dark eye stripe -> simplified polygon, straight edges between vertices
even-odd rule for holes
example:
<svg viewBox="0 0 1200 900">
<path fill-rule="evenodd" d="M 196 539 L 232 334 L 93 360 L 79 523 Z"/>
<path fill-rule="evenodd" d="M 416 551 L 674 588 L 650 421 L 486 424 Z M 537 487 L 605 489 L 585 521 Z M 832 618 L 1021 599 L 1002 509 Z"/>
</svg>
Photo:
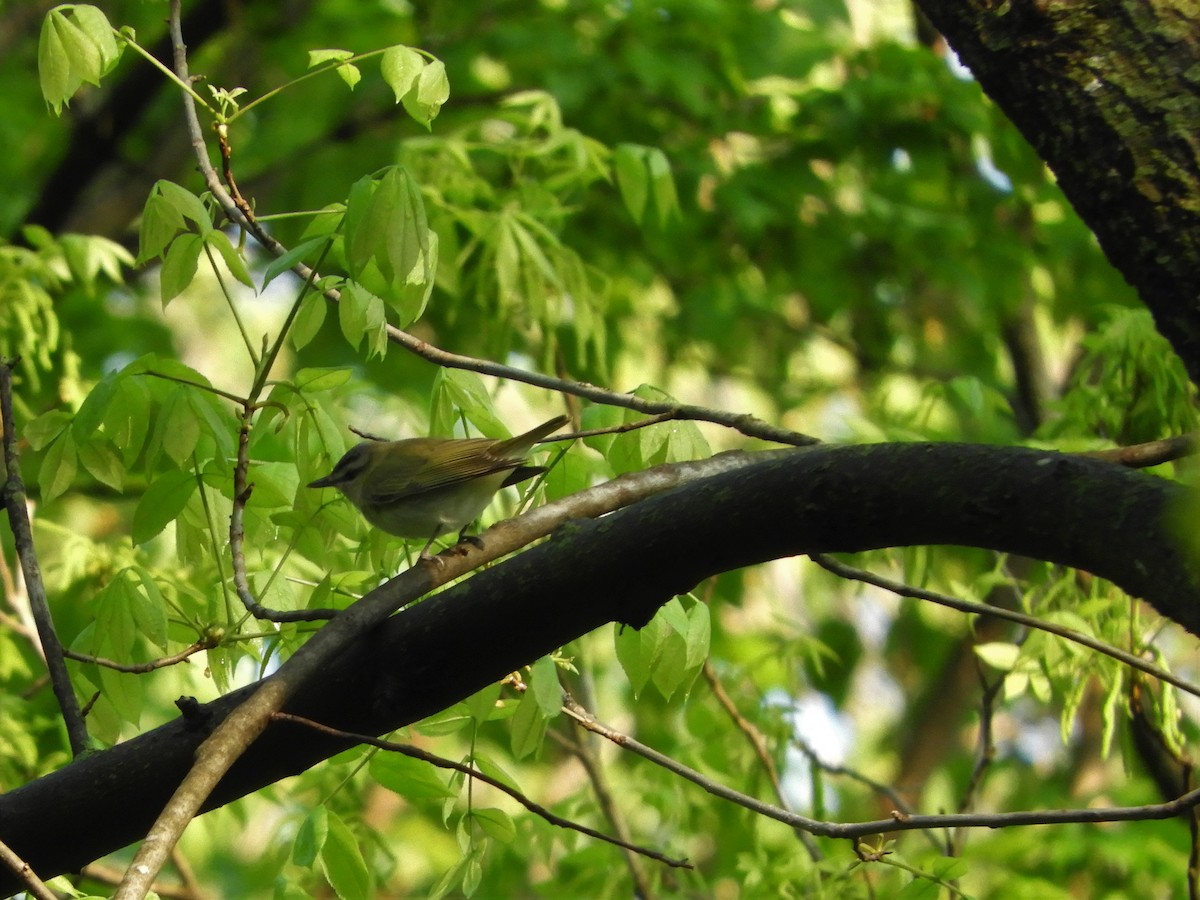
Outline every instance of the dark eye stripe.
<svg viewBox="0 0 1200 900">
<path fill-rule="evenodd" d="M 366 467 L 369 461 L 369 454 L 367 445 L 359 444 L 347 452 L 334 467 L 330 477 L 341 483 L 350 481 L 357 477 Z"/>
</svg>

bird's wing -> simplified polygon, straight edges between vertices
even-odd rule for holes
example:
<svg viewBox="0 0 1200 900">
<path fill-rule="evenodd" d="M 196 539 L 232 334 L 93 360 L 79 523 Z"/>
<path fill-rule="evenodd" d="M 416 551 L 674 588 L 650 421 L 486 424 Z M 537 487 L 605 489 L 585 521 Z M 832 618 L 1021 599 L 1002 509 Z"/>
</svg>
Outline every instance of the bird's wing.
<svg viewBox="0 0 1200 900">
<path fill-rule="evenodd" d="M 428 454 L 415 454 L 412 463 L 390 466 L 387 473 L 373 479 L 370 488 L 364 493 L 364 499 L 371 504 L 393 503 L 496 473 L 513 469 L 523 462 L 523 457 L 498 456 L 488 452 L 498 442 L 488 439 L 467 439 L 456 441 L 449 447 L 441 447 L 436 461 L 430 460 Z M 422 444 L 429 439 L 419 438 L 405 443 Z M 430 449 L 419 447 L 412 449 Z"/>
</svg>

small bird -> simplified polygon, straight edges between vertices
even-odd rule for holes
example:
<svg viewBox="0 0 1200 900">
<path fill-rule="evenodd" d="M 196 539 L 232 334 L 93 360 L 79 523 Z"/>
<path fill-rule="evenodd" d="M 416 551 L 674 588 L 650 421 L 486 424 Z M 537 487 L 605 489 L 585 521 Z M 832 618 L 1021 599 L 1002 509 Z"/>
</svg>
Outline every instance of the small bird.
<svg viewBox="0 0 1200 900">
<path fill-rule="evenodd" d="M 523 465 L 535 444 L 570 421 L 566 416 L 558 416 L 525 433 L 505 440 L 420 438 L 394 441 L 366 441 L 353 446 L 337 463 L 330 474 L 306 485 L 311 488 L 335 487 L 360 510 L 371 525 L 399 537 L 429 539 L 419 556 L 424 559 L 437 537 L 457 530 L 462 541 L 467 527 L 482 513 L 498 490 L 546 471 L 544 467 Z"/>
</svg>

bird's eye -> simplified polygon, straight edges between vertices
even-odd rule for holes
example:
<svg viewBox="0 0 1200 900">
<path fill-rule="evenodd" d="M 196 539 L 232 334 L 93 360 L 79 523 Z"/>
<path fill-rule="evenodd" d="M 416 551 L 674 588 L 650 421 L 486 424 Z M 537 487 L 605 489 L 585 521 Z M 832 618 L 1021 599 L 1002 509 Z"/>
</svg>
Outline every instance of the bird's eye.
<svg viewBox="0 0 1200 900">
<path fill-rule="evenodd" d="M 367 466 L 369 459 L 369 447 L 363 443 L 354 447 L 343 456 L 335 466 L 331 475 L 335 477 L 338 482 L 349 482 L 356 478 Z"/>
</svg>

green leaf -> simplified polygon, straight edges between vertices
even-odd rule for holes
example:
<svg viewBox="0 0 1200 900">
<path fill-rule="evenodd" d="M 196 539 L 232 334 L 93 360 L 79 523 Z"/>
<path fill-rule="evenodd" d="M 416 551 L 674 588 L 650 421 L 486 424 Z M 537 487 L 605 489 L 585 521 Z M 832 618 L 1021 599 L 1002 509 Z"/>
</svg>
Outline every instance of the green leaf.
<svg viewBox="0 0 1200 900">
<path fill-rule="evenodd" d="M 58 34 L 70 63 L 73 76 L 84 82 L 99 85 L 100 74 L 102 65 L 99 50 L 84 31 L 70 18 L 63 14 L 62 7 L 51 13 L 49 18 Z"/>
<path fill-rule="evenodd" d="M 496 705 L 501 693 L 501 685 L 497 682 L 493 682 L 486 687 L 477 692 L 467 699 L 464 704 L 470 715 L 475 721 L 480 723 L 488 721 L 493 715 L 496 709 Z"/>
<path fill-rule="evenodd" d="M 415 91 L 411 91 L 403 98 L 402 102 L 406 110 L 412 118 L 429 128 L 433 119 L 437 116 L 441 108 L 449 98 L 450 88 L 444 64 L 439 60 L 434 60 L 426 65 L 419 74 Z"/>
<path fill-rule="evenodd" d="M 437 236 L 429 228 L 419 185 L 403 168 L 392 166 L 375 177 L 363 179 L 353 185 L 347 203 L 344 228 L 347 267 L 353 279 L 381 294 L 398 316 L 402 325 L 409 324 L 422 314 L 431 293 L 436 274 L 438 246 Z"/>
<path fill-rule="evenodd" d="M 163 451 L 178 465 L 182 466 L 188 461 L 195 450 L 200 436 L 201 426 L 188 397 L 189 388 L 179 386 L 176 390 L 172 391 L 160 412 L 162 424 L 160 431 Z"/>
<path fill-rule="evenodd" d="M 56 441 L 51 445 L 44 458 L 39 473 L 39 481 L 43 503 L 48 503 L 59 496 L 69 488 L 73 481 L 77 470 L 77 458 L 74 439 L 70 430 L 64 430 Z"/>
<path fill-rule="evenodd" d="M 381 61 L 381 70 L 384 80 L 393 90 L 396 103 L 401 103 L 414 87 L 418 77 L 425 65 L 425 60 L 415 49 L 402 45 L 395 45 L 384 51 Z"/>
<path fill-rule="evenodd" d="M 988 665 L 1001 671 L 1011 671 L 1015 666 L 1020 655 L 1020 649 L 1018 645 L 1006 642 L 990 642 L 977 645 L 973 649 L 977 656 Z"/>
<path fill-rule="evenodd" d="M 94 6 L 78 5 L 63 5 L 50 10 L 42 21 L 42 30 L 37 49 L 37 65 L 43 96 L 57 115 L 83 83 L 100 84 L 100 79 L 113 70 L 122 52 L 104 14 Z"/>
<path fill-rule="evenodd" d="M 352 90 L 362 78 L 361 72 L 358 67 L 351 64 L 342 64 L 337 67 L 337 74 Z"/>
<path fill-rule="evenodd" d="M 353 57 L 355 55 L 351 51 L 339 49 L 318 49 L 308 51 L 308 68 L 313 68 L 329 61 L 342 61 Z"/>
<path fill-rule="evenodd" d="M 134 511 L 132 526 L 132 539 L 135 544 L 143 544 L 157 535 L 180 514 L 197 487 L 196 477 L 192 472 L 174 470 L 167 472 L 151 482 Z"/>
<path fill-rule="evenodd" d="M 613 156 L 613 161 L 619 190 L 626 207 L 633 218 L 639 225 L 643 223 L 649 197 L 649 181 L 647 167 L 645 161 L 645 147 L 629 144 L 622 144 L 617 147 Z"/>
<path fill-rule="evenodd" d="M 322 870 L 330 884 L 342 900 L 360 900 L 371 895 L 371 879 L 366 863 L 359 849 L 357 840 L 351 830 L 337 814 L 327 810 L 328 828 L 325 841 L 319 855 Z"/>
<path fill-rule="evenodd" d="M 167 604 L 158 586 L 148 572 L 140 568 L 126 569 L 126 575 L 131 574 L 139 578 L 143 591 L 132 590 L 130 607 L 133 619 L 139 633 L 146 638 L 162 652 L 166 651 L 168 644 Z"/>
<path fill-rule="evenodd" d="M 455 796 L 456 792 L 432 765 L 397 752 L 378 753 L 371 759 L 369 770 L 373 778 L 383 787 L 411 800 L 444 799 Z"/>
<path fill-rule="evenodd" d="M 648 148 L 646 159 L 646 167 L 652 189 L 652 194 L 660 225 L 665 225 L 673 218 L 679 216 L 678 198 L 669 163 L 663 151 L 657 148 Z"/>
<path fill-rule="evenodd" d="M 382 299 L 356 282 L 348 281 L 341 293 L 339 305 L 339 323 L 347 340 L 356 348 L 362 343 L 362 338 L 367 337 L 367 349 L 369 354 L 383 356 L 386 348 L 387 341 L 385 307 Z"/>
<path fill-rule="evenodd" d="M 123 283 L 122 266 L 133 267 L 135 260 L 124 247 L 110 240 L 96 236 L 69 234 L 62 236 L 59 242 L 72 273 L 78 281 L 90 290 L 94 289 L 97 277 L 102 273 L 115 283 Z"/>
<path fill-rule="evenodd" d="M 558 677 L 557 667 L 550 657 L 544 655 L 531 666 L 530 676 L 531 680 L 530 689 L 533 694 L 539 710 L 544 718 L 553 718 L 559 715 L 562 705 L 562 690 Z"/>
<path fill-rule="evenodd" d="M 688 624 L 685 638 L 687 651 L 686 660 L 686 668 L 698 670 L 708 658 L 711 642 L 711 614 L 708 605 L 702 602 L 697 602 L 687 612 Z"/>
<path fill-rule="evenodd" d="M 511 734 L 510 739 L 512 752 L 516 758 L 521 759 L 537 751 L 542 744 L 548 721 L 534 696 L 527 692 L 519 702 L 515 713 L 510 721 Z"/>
<path fill-rule="evenodd" d="M 318 804 L 311 809 L 297 830 L 292 851 L 292 862 L 303 868 L 310 868 L 316 860 L 325 843 L 328 832 L 328 814 L 325 806 Z"/>
<path fill-rule="evenodd" d="M 78 460 L 92 476 L 102 483 L 118 491 L 123 489 L 126 469 L 119 452 L 113 442 L 103 437 L 94 437 L 80 443 L 77 448 Z"/>
<path fill-rule="evenodd" d="M 298 371 L 293 380 L 297 390 L 306 393 L 316 393 L 331 390 L 348 383 L 354 374 L 352 369 L 344 367 L 328 367 L 324 368 L 305 368 Z"/>
<path fill-rule="evenodd" d="M 498 418 L 490 395 L 481 377 L 475 373 L 465 370 L 441 368 L 435 377 L 431 397 L 431 428 L 434 435 L 454 435 L 460 413 L 485 436 L 499 438 L 510 436 L 511 432 Z"/>
<path fill-rule="evenodd" d="M 87 38 L 96 49 L 100 59 L 99 76 L 109 74 L 115 67 L 121 57 L 122 47 L 115 38 L 112 27 L 104 13 L 95 6 L 83 4 L 73 6 L 72 11 L 76 22 Z"/>
<path fill-rule="evenodd" d="M 55 409 L 45 413 L 33 420 L 24 428 L 23 435 L 33 449 L 39 451 L 60 435 L 72 422 L 72 416 L 65 411 Z"/>
<path fill-rule="evenodd" d="M 103 429 L 105 433 L 121 451 L 124 463 L 127 467 L 132 465 L 140 454 L 148 432 L 151 415 L 152 399 L 147 385 L 139 378 L 119 377 L 114 395 L 104 411 Z"/>
<path fill-rule="evenodd" d="M 181 235 L 170 244 L 160 271 L 160 283 L 163 308 L 187 288 L 193 281 L 197 273 L 199 256 L 203 247 L 204 239 L 199 235 L 188 233 Z"/>
<path fill-rule="evenodd" d="M 484 831 L 491 838 L 505 844 L 512 843 L 516 836 L 516 828 L 511 818 L 504 811 L 494 808 L 483 808 L 471 811 L 471 817 Z"/>
<path fill-rule="evenodd" d="M 292 323 L 291 330 L 291 340 L 297 351 L 308 345 L 319 332 L 325 320 L 327 306 L 327 302 L 324 296 L 310 291 L 302 300 L 300 309 Z"/>
<path fill-rule="evenodd" d="M 614 625 L 614 640 L 617 657 L 628 678 L 635 697 L 638 697 L 650 677 L 663 649 L 667 634 L 667 627 L 657 614 L 646 626 L 639 630 L 626 626 Z"/>
<path fill-rule="evenodd" d="M 139 233 L 139 250 L 136 262 L 140 265 L 160 257 L 178 234 L 186 228 L 186 221 L 177 209 L 152 190 L 143 208 Z"/>
<path fill-rule="evenodd" d="M 253 288 L 254 284 L 248 268 L 245 261 L 239 252 L 233 245 L 228 236 L 222 231 L 214 229 L 206 234 L 204 239 L 206 244 L 218 252 L 230 273 L 237 280 L 248 287 Z"/>
<path fill-rule="evenodd" d="M 319 237 L 301 242 L 270 262 L 264 271 L 262 287 L 264 288 L 282 273 L 288 271 L 329 242 L 327 237 Z"/>
<path fill-rule="evenodd" d="M 193 223 L 200 234 L 205 234 L 213 229 L 211 216 L 203 201 L 199 197 L 180 185 L 166 180 L 160 180 L 152 187 L 152 193 L 157 195 L 172 208 L 176 210 L 184 219 Z"/>
<path fill-rule="evenodd" d="M 38 61 L 40 84 L 43 96 L 56 115 L 60 115 L 63 107 L 82 83 L 77 73 L 73 72 L 70 58 L 65 44 L 54 22 L 62 14 L 55 10 L 46 16 L 43 22 L 39 40 Z"/>
</svg>

